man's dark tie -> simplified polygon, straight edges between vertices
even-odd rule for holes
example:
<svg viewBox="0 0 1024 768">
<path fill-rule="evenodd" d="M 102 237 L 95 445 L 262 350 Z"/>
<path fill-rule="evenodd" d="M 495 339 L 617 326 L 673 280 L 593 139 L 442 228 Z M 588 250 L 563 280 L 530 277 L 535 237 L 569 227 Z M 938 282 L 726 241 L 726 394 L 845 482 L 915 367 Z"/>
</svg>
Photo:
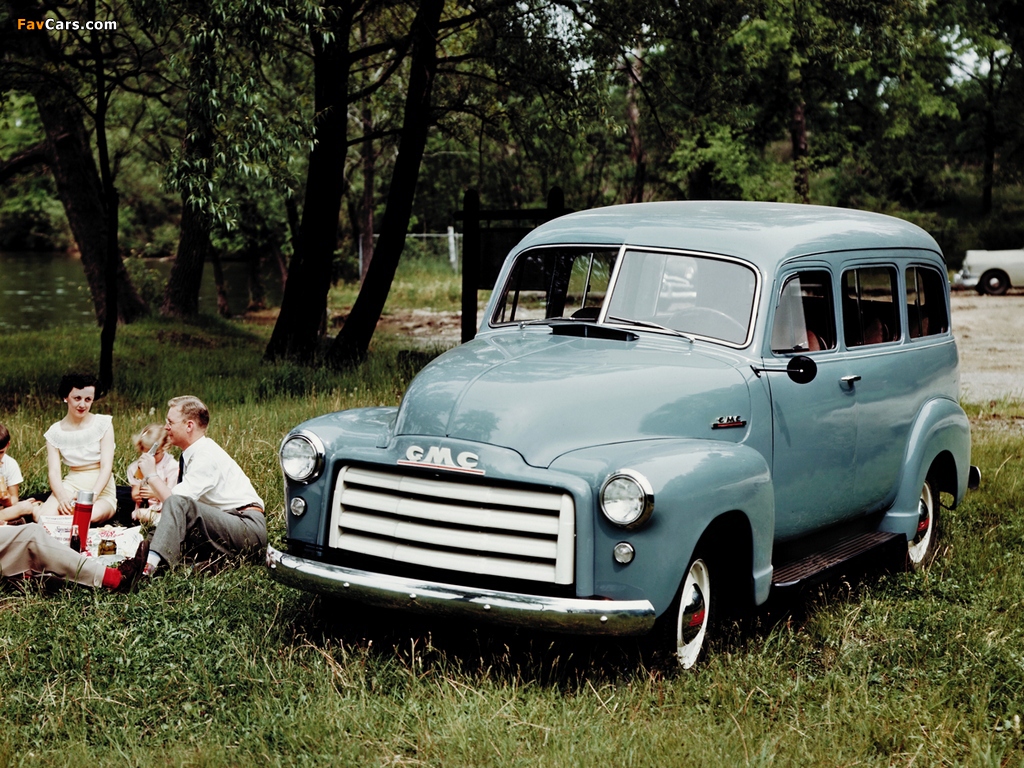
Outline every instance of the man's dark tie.
<svg viewBox="0 0 1024 768">
<path fill-rule="evenodd" d="M 178 471 L 177 482 L 181 483 L 184 473 L 185 467 L 185 463 L 183 455 L 179 459 L 179 466 Z"/>
</svg>

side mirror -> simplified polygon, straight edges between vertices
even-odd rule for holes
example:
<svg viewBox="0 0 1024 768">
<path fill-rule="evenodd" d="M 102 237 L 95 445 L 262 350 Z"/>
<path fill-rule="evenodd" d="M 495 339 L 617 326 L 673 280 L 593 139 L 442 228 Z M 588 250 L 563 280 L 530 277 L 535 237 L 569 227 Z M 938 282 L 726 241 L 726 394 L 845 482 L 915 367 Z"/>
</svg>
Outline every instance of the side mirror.
<svg viewBox="0 0 1024 768">
<path fill-rule="evenodd" d="M 805 384 L 811 382 L 817 375 L 817 366 L 814 360 L 804 355 L 797 355 L 789 360 L 786 368 L 772 367 L 764 367 L 750 366 L 753 372 L 759 379 L 762 373 L 769 372 L 786 372 L 792 381 L 798 384 Z"/>
<path fill-rule="evenodd" d="M 798 384 L 805 384 L 811 382 L 816 377 L 817 371 L 817 366 L 814 360 L 805 355 L 799 355 L 790 359 L 786 369 L 789 376 L 792 381 Z"/>
</svg>

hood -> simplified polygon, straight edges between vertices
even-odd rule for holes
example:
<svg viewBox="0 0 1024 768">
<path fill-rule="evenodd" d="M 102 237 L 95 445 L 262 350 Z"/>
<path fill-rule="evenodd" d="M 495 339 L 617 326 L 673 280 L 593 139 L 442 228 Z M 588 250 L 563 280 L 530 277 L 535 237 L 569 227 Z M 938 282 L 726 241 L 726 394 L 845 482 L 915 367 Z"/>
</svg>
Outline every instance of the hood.
<svg viewBox="0 0 1024 768">
<path fill-rule="evenodd" d="M 540 328 L 481 338 L 447 352 L 425 368 L 409 386 L 399 411 L 394 434 L 458 438 L 517 450 L 530 465 L 544 467 L 566 452 L 589 446 L 647 439 L 689 437 L 722 438 L 722 431 L 712 432 L 711 425 L 725 415 L 749 419 L 750 397 L 743 374 L 720 357 L 680 339 L 642 337 L 635 341 L 554 336 Z M 728 430 L 736 440 L 745 430 Z"/>
</svg>

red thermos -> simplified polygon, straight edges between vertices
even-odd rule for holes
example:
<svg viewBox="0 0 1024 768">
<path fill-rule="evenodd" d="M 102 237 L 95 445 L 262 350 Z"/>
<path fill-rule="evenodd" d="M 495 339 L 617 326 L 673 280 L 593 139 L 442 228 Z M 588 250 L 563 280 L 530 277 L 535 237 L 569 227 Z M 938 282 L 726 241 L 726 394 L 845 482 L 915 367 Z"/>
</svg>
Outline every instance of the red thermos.
<svg viewBox="0 0 1024 768">
<path fill-rule="evenodd" d="M 70 546 L 77 551 L 86 551 L 88 546 L 88 536 L 93 504 L 93 492 L 81 490 L 77 492 L 72 521 Z"/>
</svg>

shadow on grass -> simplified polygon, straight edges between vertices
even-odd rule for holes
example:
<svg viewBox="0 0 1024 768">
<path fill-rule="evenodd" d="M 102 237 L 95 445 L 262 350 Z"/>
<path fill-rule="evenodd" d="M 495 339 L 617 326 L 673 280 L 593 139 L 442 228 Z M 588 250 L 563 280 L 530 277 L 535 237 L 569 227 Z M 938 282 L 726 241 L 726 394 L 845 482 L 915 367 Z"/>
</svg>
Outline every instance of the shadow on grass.
<svg viewBox="0 0 1024 768">
<path fill-rule="evenodd" d="M 287 618 L 295 641 L 309 641 L 321 649 L 339 643 L 348 651 L 358 651 L 380 664 L 397 663 L 422 672 L 454 673 L 518 684 L 535 684 L 571 692 L 597 682 L 619 682 L 638 678 L 669 678 L 688 673 L 677 668 L 671 648 L 654 648 L 647 637 L 614 638 L 574 636 L 460 620 L 438 618 L 373 607 L 329 597 L 305 595 L 290 604 L 293 614 Z M 821 581 L 774 592 L 765 604 L 725 625 L 708 646 L 706 659 L 719 654 L 742 654 L 750 641 L 765 637 L 781 625 L 803 625 L 825 606 L 856 601 L 885 575 L 903 571 L 903 560 L 873 560 L 860 562 Z"/>
</svg>

